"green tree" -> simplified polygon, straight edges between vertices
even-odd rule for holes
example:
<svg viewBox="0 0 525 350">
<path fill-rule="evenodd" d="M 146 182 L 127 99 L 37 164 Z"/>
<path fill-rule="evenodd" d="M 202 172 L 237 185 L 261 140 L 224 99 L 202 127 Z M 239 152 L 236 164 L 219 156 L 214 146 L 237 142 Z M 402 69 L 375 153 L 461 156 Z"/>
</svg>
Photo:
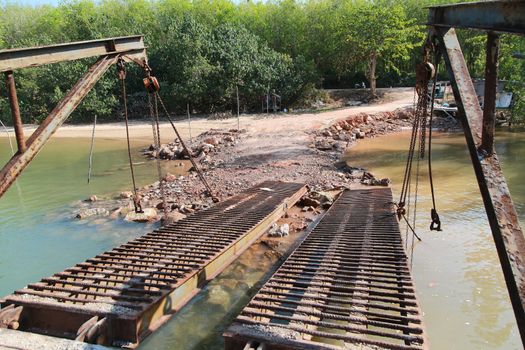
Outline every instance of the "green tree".
<svg viewBox="0 0 525 350">
<path fill-rule="evenodd" d="M 212 59 L 217 68 L 216 73 L 216 77 L 221 80 L 221 86 L 222 94 L 227 97 L 232 96 L 237 93 L 239 86 L 244 87 L 247 78 L 256 67 L 254 63 L 263 52 L 259 51 L 259 39 L 241 26 L 236 26 L 229 24 L 224 24 L 215 29 L 213 35 L 213 40 Z"/>
<path fill-rule="evenodd" d="M 525 118 L 525 59 L 521 55 L 525 54 L 525 38 L 520 36 L 512 35 L 502 35 L 500 42 L 499 79 L 507 81 L 505 88 L 513 93 L 513 105 L 511 111 L 511 122 L 516 123 L 522 123 Z"/>
<path fill-rule="evenodd" d="M 196 111 L 207 112 L 232 108 L 237 86 L 243 106 L 248 110 L 260 107 L 259 97 L 271 88 L 282 96 L 285 105 L 319 96 L 318 88 L 347 88 L 364 79 L 369 80 L 373 96 L 376 86 L 401 86 L 413 84 L 415 63 L 421 60 L 421 45 L 428 29 L 418 24 L 425 23 L 428 11 L 425 6 L 451 2 L 451 0 L 405 0 L 401 2 L 390 0 L 271 0 L 264 2 L 221 0 L 64 0 L 56 6 L 44 5 L 33 6 L 4 3 L 0 5 L 0 48 L 24 47 L 116 36 L 144 34 L 150 63 L 161 83 L 164 100 L 172 110 L 185 110 L 189 100 Z M 16 71 L 16 78 L 22 114 L 25 121 L 39 122 L 92 63 L 93 59 L 74 62 Z M 97 113 L 100 121 L 114 119 L 120 114 L 119 87 L 114 72 L 110 69 L 69 120 L 76 122 L 92 121 L 92 113 Z M 505 35 L 502 39 L 500 78 L 513 81 L 525 81 L 524 61 L 511 58 L 514 51 L 524 52 L 523 38 Z M 459 29 L 459 38 L 472 76 L 483 77 L 485 32 Z M 142 71 L 129 65 L 127 82 L 130 103 L 146 97 L 141 83 Z M 0 89 L 0 112 L 2 117 L 10 115 L 4 89 Z M 140 101 L 134 104 L 134 115 L 142 115 L 148 108 L 141 108 Z M 519 84 L 512 84 L 517 97 L 522 95 Z M 521 99 L 516 99 L 516 111 L 521 104 Z"/>
<path fill-rule="evenodd" d="M 409 59 L 410 50 L 422 40 L 422 33 L 415 24 L 413 19 L 408 18 L 403 7 L 397 3 L 389 1 L 379 1 L 375 2 L 365 1 L 346 3 L 339 25 L 343 27 L 345 42 L 341 44 L 341 48 L 339 60 L 340 70 L 345 71 L 350 64 L 360 66 L 364 64 L 370 87 L 370 98 L 376 98 L 377 67 L 380 60 L 386 71 L 391 70 L 398 71 L 396 61 Z"/>
<path fill-rule="evenodd" d="M 181 106 L 187 104 L 203 104 L 202 97 L 207 91 L 208 85 L 208 79 L 215 68 L 208 61 L 207 56 L 210 44 L 211 36 L 211 31 L 187 13 L 183 16 L 182 20 L 172 23 L 167 32 L 167 37 L 163 46 L 163 52 L 162 61 L 166 62 L 166 79 L 171 85 L 170 91 L 173 95 L 173 99 L 179 102 Z"/>
</svg>

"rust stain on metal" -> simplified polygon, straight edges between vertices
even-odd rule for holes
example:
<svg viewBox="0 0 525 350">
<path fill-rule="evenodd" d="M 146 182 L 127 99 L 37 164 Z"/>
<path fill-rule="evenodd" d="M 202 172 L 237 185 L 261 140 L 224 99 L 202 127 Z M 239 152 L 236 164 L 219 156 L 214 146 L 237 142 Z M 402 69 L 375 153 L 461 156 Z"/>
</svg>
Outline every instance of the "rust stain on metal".
<svg viewBox="0 0 525 350">
<path fill-rule="evenodd" d="M 12 117 L 18 148 L 19 153 L 26 151 L 26 144 L 23 129 L 18 100 L 14 75 L 13 71 L 5 72 L 6 82 L 6 89 L 8 93 L 9 100 Z"/>
<path fill-rule="evenodd" d="M 525 254 L 525 240 L 511 196 L 502 170 L 496 152 L 487 152 L 481 148 L 482 142 L 483 113 L 481 109 L 454 29 L 441 29 L 435 30 L 437 40 L 446 63 L 447 69 L 462 122 L 463 128 L 473 165 L 500 261 L 522 341 L 525 345 L 525 262 L 523 258 Z"/>
<path fill-rule="evenodd" d="M 480 147 L 483 152 L 487 154 L 492 154 L 494 150 L 495 124 L 496 102 L 496 96 L 498 81 L 498 68 L 499 46 L 499 35 L 490 31 L 487 35 L 486 55 L 484 101 L 483 116 L 482 142 Z"/>
<path fill-rule="evenodd" d="M 392 194 L 390 189 L 364 189 L 343 192 L 316 227 L 247 305 L 225 333 L 226 350 L 244 349 L 247 344 L 264 344 L 264 349 L 341 349 L 346 348 L 423 349 L 427 347 L 421 316 L 403 246 L 398 223 L 392 205 Z"/>
<path fill-rule="evenodd" d="M 525 1 L 521 0 L 510 0 L 506 1 L 483 1 L 441 5 L 433 6 L 429 7 L 429 19 L 428 24 L 437 27 L 448 27 L 478 29 L 490 31 L 505 32 L 519 34 L 525 34 Z"/>
<path fill-rule="evenodd" d="M 8 91 L 18 147 L 18 151 L 0 171 L 0 197 L 5 193 L 18 176 L 37 154 L 52 135 L 74 110 L 110 66 L 121 56 L 126 62 L 134 62 L 143 67 L 147 62 L 147 58 L 144 43 L 142 36 L 124 37 L 69 43 L 47 46 L 4 50 L 0 50 L 0 72 L 5 72 Z M 13 70 L 22 68 L 31 67 L 60 62 L 76 60 L 94 56 L 99 56 L 98 60 L 80 79 L 26 141 L 23 134 L 22 125 L 14 81 Z"/>
<path fill-rule="evenodd" d="M 217 275 L 257 239 L 297 201 L 307 192 L 304 184 L 275 182 L 267 182 L 173 224 L 161 228 L 40 281 L 29 285 L 4 298 L 2 308 L 23 307 L 17 320 L 21 330 L 108 345 L 134 347 L 178 310 L 210 280 Z M 259 188 L 272 188 L 270 193 Z"/>
<path fill-rule="evenodd" d="M 29 67 L 33 67 L 60 62 L 70 61 L 97 56 L 104 56 L 110 54 L 125 54 L 140 60 L 146 60 L 146 56 L 143 36 L 132 36 L 93 40 L 35 47 L 0 50 L 0 72 L 6 72 Z"/>
<path fill-rule="evenodd" d="M 47 141 L 69 116 L 111 65 L 115 63 L 118 57 L 115 55 L 101 57 L 79 80 L 75 85 L 46 118 L 33 133 L 26 142 L 27 149 L 14 155 L 4 167 L 0 171 L 0 197 L 3 195 L 18 176 L 38 153 L 43 147 Z"/>
</svg>

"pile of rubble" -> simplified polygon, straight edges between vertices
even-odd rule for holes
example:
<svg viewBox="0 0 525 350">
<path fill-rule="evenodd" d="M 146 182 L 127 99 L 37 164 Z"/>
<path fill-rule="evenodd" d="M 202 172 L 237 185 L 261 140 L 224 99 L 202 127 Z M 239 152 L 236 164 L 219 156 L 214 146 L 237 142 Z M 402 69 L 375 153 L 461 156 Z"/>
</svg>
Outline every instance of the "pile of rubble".
<svg viewBox="0 0 525 350">
<path fill-rule="evenodd" d="M 401 128 L 411 126 L 414 113 L 412 109 L 399 109 L 392 112 L 386 112 L 371 114 L 361 113 L 339 121 L 331 125 L 330 127 L 315 133 L 314 142 L 309 146 L 322 151 L 343 150 L 359 139 L 363 139 L 367 137 L 373 137 L 401 130 Z"/>
<path fill-rule="evenodd" d="M 302 197 L 298 204 L 302 209 L 303 212 L 310 211 L 317 212 L 321 209 L 327 210 L 333 203 L 334 199 L 333 195 L 329 192 L 315 191 L 310 191 L 309 193 Z"/>
<path fill-rule="evenodd" d="M 332 204 L 334 193 L 354 183 L 376 186 L 388 186 L 391 180 L 376 178 L 364 169 L 349 166 L 340 159 L 348 144 L 358 139 L 377 135 L 410 125 L 411 111 L 398 110 L 391 113 L 379 113 L 372 115 L 359 114 L 337 122 L 326 129 L 313 132 L 313 141 L 303 140 L 298 151 L 296 141 L 292 142 L 289 149 L 276 148 L 275 154 L 257 150 L 254 152 L 243 143 L 253 144 L 255 139 L 261 150 L 272 148 L 272 140 L 260 134 L 250 134 L 245 131 L 212 129 L 196 137 L 189 146 L 213 191 L 216 198 L 221 200 L 268 179 L 295 182 L 307 183 L 311 188 L 310 193 L 299 202 L 301 210 L 298 214 L 303 217 L 318 215 Z M 196 172 L 191 169 L 188 173 L 181 175 L 166 174 L 163 179 L 166 201 L 166 209 L 162 197 L 158 181 L 139 189 L 138 194 L 142 208 L 147 209 L 146 213 L 135 213 L 132 192 L 124 192 L 109 201 L 90 201 L 83 204 L 77 218 L 99 217 L 103 216 L 131 221 L 157 221 L 163 217 L 166 210 L 168 221 L 176 221 L 188 215 L 211 206 L 213 202 Z M 151 159 L 176 160 L 182 162 L 189 157 L 178 141 L 163 145 L 157 150 L 153 145 L 142 152 Z M 288 232 L 294 232 L 296 228 L 291 223 L 288 229 L 280 226 L 271 231 L 271 235 L 286 236 Z M 289 137 L 285 131 L 272 133 L 284 138 Z"/>
<path fill-rule="evenodd" d="M 212 155 L 221 151 L 227 147 L 233 147 L 237 143 L 241 133 L 246 131 L 239 131 L 235 129 L 225 130 L 212 129 L 201 134 L 193 140 L 192 144 L 186 144 L 193 157 L 198 159 L 202 164 L 209 164 L 213 162 Z M 172 143 L 162 144 L 158 150 L 153 144 L 142 151 L 142 154 L 150 159 L 158 158 L 164 160 L 178 160 L 189 159 L 189 155 L 185 150 L 179 140 L 175 139 Z"/>
</svg>

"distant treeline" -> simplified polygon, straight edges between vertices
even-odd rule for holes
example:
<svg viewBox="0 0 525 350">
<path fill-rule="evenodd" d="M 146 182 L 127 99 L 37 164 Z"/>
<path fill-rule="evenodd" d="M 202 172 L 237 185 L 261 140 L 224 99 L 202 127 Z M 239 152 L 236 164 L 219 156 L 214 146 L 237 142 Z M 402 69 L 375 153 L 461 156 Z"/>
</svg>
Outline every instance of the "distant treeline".
<svg viewBox="0 0 525 350">
<path fill-rule="evenodd" d="M 381 87 L 414 85 L 414 64 L 421 59 L 421 48 L 426 36 L 426 6 L 453 1 L 419 0 L 286 0 L 261 2 L 243 1 L 238 3 L 228 0 L 131 0 L 71 1 L 65 0 L 57 6 L 28 6 L 12 4 L 0 5 L 0 49 L 32 46 L 144 33 L 151 67 L 161 83 L 163 97 L 173 112 L 184 113 L 188 102 L 193 111 L 200 113 L 217 112 L 234 109 L 236 92 L 238 87 L 243 111 L 260 109 L 262 95 L 273 90 L 281 96 L 283 107 L 294 107 L 319 98 L 321 88 L 351 88 L 363 82 L 369 87 Z M 87 60 L 20 70 L 15 75 L 24 122 L 40 122 L 94 60 Z M 116 71 L 110 70 L 69 119 L 73 122 L 90 122 L 95 114 L 102 120 L 116 120 L 122 114 Z M 525 75 L 525 61 L 512 58 L 514 52 L 525 52 L 525 38 L 516 36 L 502 36 L 500 78 L 523 83 Z M 485 33 L 464 30 L 459 33 L 465 55 L 473 76 L 482 77 L 485 52 Z M 131 67 L 128 74 L 128 92 L 133 116 L 141 115 L 145 110 L 145 95 L 141 82 L 142 72 Z M 4 86 L 0 90 L 0 119 L 9 122 L 9 111 Z"/>
</svg>

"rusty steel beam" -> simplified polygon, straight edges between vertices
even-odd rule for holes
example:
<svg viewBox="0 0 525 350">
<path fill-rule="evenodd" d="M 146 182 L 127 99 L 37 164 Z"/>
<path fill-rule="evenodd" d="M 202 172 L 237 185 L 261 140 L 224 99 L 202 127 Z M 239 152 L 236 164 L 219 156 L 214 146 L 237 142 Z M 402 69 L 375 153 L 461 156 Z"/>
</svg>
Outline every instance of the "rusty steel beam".
<svg viewBox="0 0 525 350">
<path fill-rule="evenodd" d="M 41 333 L 72 339 L 77 338 L 95 318 L 107 321 L 106 329 L 94 329 L 95 336 L 89 338 L 98 343 L 116 346 L 136 347 L 139 342 L 165 322 L 194 296 L 205 284 L 216 276 L 242 253 L 308 191 L 304 184 L 267 181 L 202 211 L 97 256 L 53 276 L 31 284 L 0 301 L 0 326 L 17 322 L 21 331 Z M 4 345 L 0 336 L 0 348 Z M 20 310 L 16 315 L 11 310 Z M 8 315 L 2 318 L 2 312 Z"/>
<path fill-rule="evenodd" d="M 305 349 L 329 350 L 342 349 L 381 349 L 420 350 L 428 348 L 426 336 L 405 253 L 398 222 L 392 207 L 392 194 L 389 188 L 344 191 L 314 228 L 292 254 L 262 287 L 223 335 L 225 339 L 225 350 L 260 349 L 272 350 Z"/>
<path fill-rule="evenodd" d="M 482 137 L 481 149 L 487 154 L 492 154 L 494 149 L 495 123 L 496 101 L 496 97 L 498 81 L 498 67 L 499 45 L 499 35 L 493 32 L 487 32 L 486 55 L 485 80 L 483 114 Z"/>
<path fill-rule="evenodd" d="M 513 1 L 488 1 L 464 3 L 436 6 L 429 7 L 429 20 L 428 25 L 436 27 L 448 27 L 467 28 L 510 33 L 525 34 L 525 1 L 521 0 Z"/>
<path fill-rule="evenodd" d="M 0 197 L 4 194 L 17 177 L 42 148 L 47 141 L 68 117 L 112 64 L 117 61 L 119 55 L 114 54 L 101 57 L 78 81 L 47 117 L 27 140 L 27 151 L 15 154 L 9 161 L 0 171 Z"/>
<path fill-rule="evenodd" d="M 5 72 L 7 88 L 9 93 L 10 104 L 18 147 L 18 151 L 0 171 L 0 197 L 4 194 L 17 177 L 42 148 L 45 143 L 74 110 L 101 77 L 107 69 L 121 57 L 128 62 L 133 62 L 143 67 L 147 66 L 147 58 L 144 44 L 143 36 L 130 36 L 69 43 L 47 46 L 17 49 L 0 50 L 0 72 Z M 99 57 L 98 61 L 89 69 L 36 130 L 26 141 L 24 135 L 14 80 L 13 70 L 81 59 L 95 56 Z"/>
<path fill-rule="evenodd" d="M 146 60 L 146 56 L 143 36 L 130 36 L 126 37 L 121 37 L 105 39 L 85 41 L 46 46 L 16 49 L 0 50 L 0 72 L 6 72 L 29 67 L 35 67 L 48 64 L 70 61 L 91 57 L 104 56 L 110 54 L 122 54 L 127 56 L 131 59 Z"/>
<path fill-rule="evenodd" d="M 26 144 L 24 135 L 19 106 L 15 83 L 14 74 L 11 70 L 5 73 L 6 81 L 6 87 L 8 94 L 14 129 L 18 147 L 18 153 L 25 152 L 26 148 Z"/>
<path fill-rule="evenodd" d="M 520 334 L 523 344 L 525 344 L 525 240 L 512 199 L 499 162 L 496 152 L 490 154 L 480 151 L 482 141 L 483 115 L 459 42 L 454 29 L 442 28 L 436 28 L 434 32 L 441 52 L 444 58 L 455 98 L 461 118 L 466 139 L 473 165 L 493 236 Z"/>
</svg>

